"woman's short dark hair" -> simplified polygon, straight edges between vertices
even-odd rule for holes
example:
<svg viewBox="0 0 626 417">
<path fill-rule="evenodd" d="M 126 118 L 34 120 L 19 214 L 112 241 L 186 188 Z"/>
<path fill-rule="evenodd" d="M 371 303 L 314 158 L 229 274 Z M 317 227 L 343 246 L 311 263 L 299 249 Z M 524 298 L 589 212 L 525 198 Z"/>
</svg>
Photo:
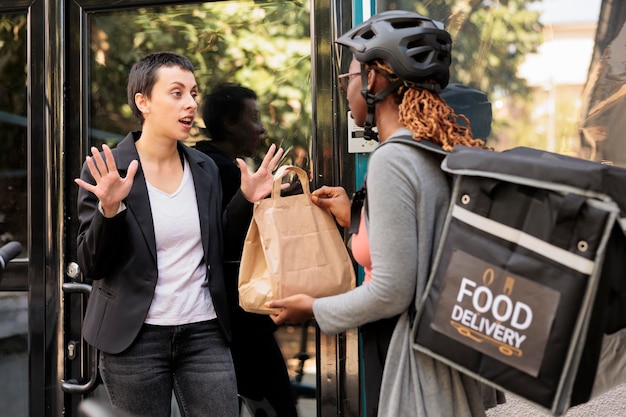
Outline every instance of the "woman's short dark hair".
<svg viewBox="0 0 626 417">
<path fill-rule="evenodd" d="M 128 103 L 134 115 L 143 126 L 144 119 L 142 114 L 136 105 L 135 100 L 135 95 L 140 92 L 150 99 L 152 90 L 157 80 L 157 70 L 163 67 L 179 67 L 184 70 L 194 73 L 194 68 L 190 61 L 185 56 L 172 52 L 161 52 L 151 53 L 143 57 L 133 65 L 129 74 L 127 89 L 127 93 Z"/>
<path fill-rule="evenodd" d="M 240 117 L 244 108 L 244 100 L 249 99 L 257 100 L 257 96 L 254 91 L 237 83 L 226 82 L 218 85 L 203 99 L 203 106 L 202 115 L 205 126 L 205 134 L 210 137 L 213 141 L 219 141 L 226 140 L 226 133 L 224 125 L 224 121 L 236 122 Z"/>
</svg>

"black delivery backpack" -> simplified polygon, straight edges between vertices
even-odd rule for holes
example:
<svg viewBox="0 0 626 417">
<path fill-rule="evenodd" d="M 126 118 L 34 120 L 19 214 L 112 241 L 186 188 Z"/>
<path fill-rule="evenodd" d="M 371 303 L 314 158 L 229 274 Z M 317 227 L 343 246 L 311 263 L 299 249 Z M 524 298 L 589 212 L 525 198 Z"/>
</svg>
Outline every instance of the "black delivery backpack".
<svg viewBox="0 0 626 417">
<path fill-rule="evenodd" d="M 626 169 L 523 147 L 501 152 L 459 146 L 446 156 L 441 168 L 453 176 L 451 203 L 427 288 L 418 304 L 413 329 L 413 347 L 490 386 L 516 395 L 554 415 L 561 415 L 570 407 L 582 403 L 626 381 L 626 356 L 621 352 L 626 346 Z"/>
</svg>

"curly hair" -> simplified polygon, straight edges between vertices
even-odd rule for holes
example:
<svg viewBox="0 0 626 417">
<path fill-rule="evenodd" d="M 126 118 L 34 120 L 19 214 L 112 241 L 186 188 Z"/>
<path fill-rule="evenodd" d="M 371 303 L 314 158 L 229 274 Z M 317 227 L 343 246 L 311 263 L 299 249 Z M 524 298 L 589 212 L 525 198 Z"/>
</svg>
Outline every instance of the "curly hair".
<svg viewBox="0 0 626 417">
<path fill-rule="evenodd" d="M 441 145 L 444 151 L 451 151 L 454 146 L 460 145 L 490 149 L 482 139 L 473 138 L 469 119 L 464 115 L 455 113 L 438 94 L 424 88 L 414 87 L 409 83 L 405 82 L 396 92 L 396 99 L 399 105 L 399 121 L 412 131 L 414 139 L 418 141 L 422 139 Z M 385 61 L 376 60 L 366 65 L 367 69 L 371 69 L 384 76 L 390 83 L 395 81 L 399 78 Z M 464 126 L 458 124 L 459 118 L 465 122 Z"/>
</svg>

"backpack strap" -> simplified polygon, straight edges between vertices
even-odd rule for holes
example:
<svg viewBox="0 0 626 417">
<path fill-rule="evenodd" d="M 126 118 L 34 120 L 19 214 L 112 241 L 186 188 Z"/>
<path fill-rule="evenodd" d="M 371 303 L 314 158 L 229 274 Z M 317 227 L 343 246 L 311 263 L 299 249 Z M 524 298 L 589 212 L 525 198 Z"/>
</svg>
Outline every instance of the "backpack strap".
<svg viewBox="0 0 626 417">
<path fill-rule="evenodd" d="M 408 145 L 414 146 L 421 149 L 437 154 L 444 156 L 445 157 L 450 153 L 442 149 L 441 145 L 436 144 L 428 140 L 416 140 L 410 135 L 399 135 L 390 138 L 378 146 L 377 149 L 386 144 L 393 143 L 402 143 Z"/>
<path fill-rule="evenodd" d="M 366 183 L 366 179 L 365 179 L 361 188 L 354 193 L 351 199 L 351 216 L 350 223 L 349 234 L 353 234 L 357 233 L 359 228 L 360 222 L 360 217 L 362 209 L 366 202 L 367 192 Z"/>
<path fill-rule="evenodd" d="M 376 149 L 377 149 L 386 144 L 393 143 L 400 143 L 406 145 L 415 147 L 428 152 L 434 157 L 436 157 L 441 160 L 447 156 L 449 152 L 443 150 L 443 148 L 439 145 L 427 140 L 415 140 L 411 135 L 405 134 L 392 137 L 379 145 Z M 414 301 L 410 305 L 408 311 L 410 323 L 413 323 L 417 313 L 415 302 L 417 296 L 417 292 L 414 296 Z"/>
<path fill-rule="evenodd" d="M 365 214 L 367 219 L 367 194 L 366 179 L 365 179 L 362 187 L 353 194 L 351 201 L 351 216 L 349 234 L 353 234 L 358 232 L 360 221 L 361 210 L 365 205 Z M 418 141 L 408 134 L 391 137 L 376 148 L 377 149 L 389 143 L 401 143 L 407 145 L 414 146 L 425 151 L 445 157 L 449 153 L 442 149 L 442 147 L 427 140 Z"/>
</svg>

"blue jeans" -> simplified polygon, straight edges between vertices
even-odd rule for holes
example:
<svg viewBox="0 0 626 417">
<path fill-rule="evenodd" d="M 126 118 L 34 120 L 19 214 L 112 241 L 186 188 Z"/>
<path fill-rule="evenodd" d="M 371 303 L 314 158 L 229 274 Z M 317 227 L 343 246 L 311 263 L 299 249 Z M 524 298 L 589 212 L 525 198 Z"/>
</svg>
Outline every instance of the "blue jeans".
<svg viewBox="0 0 626 417">
<path fill-rule="evenodd" d="M 182 417 L 235 417 L 239 416 L 236 379 L 230 350 L 223 337 L 216 320 L 202 322 L 176 326 L 164 326 L 144 325 L 138 336 L 131 346 L 120 354 L 111 354 L 101 353 L 99 366 L 101 375 L 113 407 L 123 413 L 138 417 L 170 417 L 171 399 L 173 389 Z"/>
</svg>

